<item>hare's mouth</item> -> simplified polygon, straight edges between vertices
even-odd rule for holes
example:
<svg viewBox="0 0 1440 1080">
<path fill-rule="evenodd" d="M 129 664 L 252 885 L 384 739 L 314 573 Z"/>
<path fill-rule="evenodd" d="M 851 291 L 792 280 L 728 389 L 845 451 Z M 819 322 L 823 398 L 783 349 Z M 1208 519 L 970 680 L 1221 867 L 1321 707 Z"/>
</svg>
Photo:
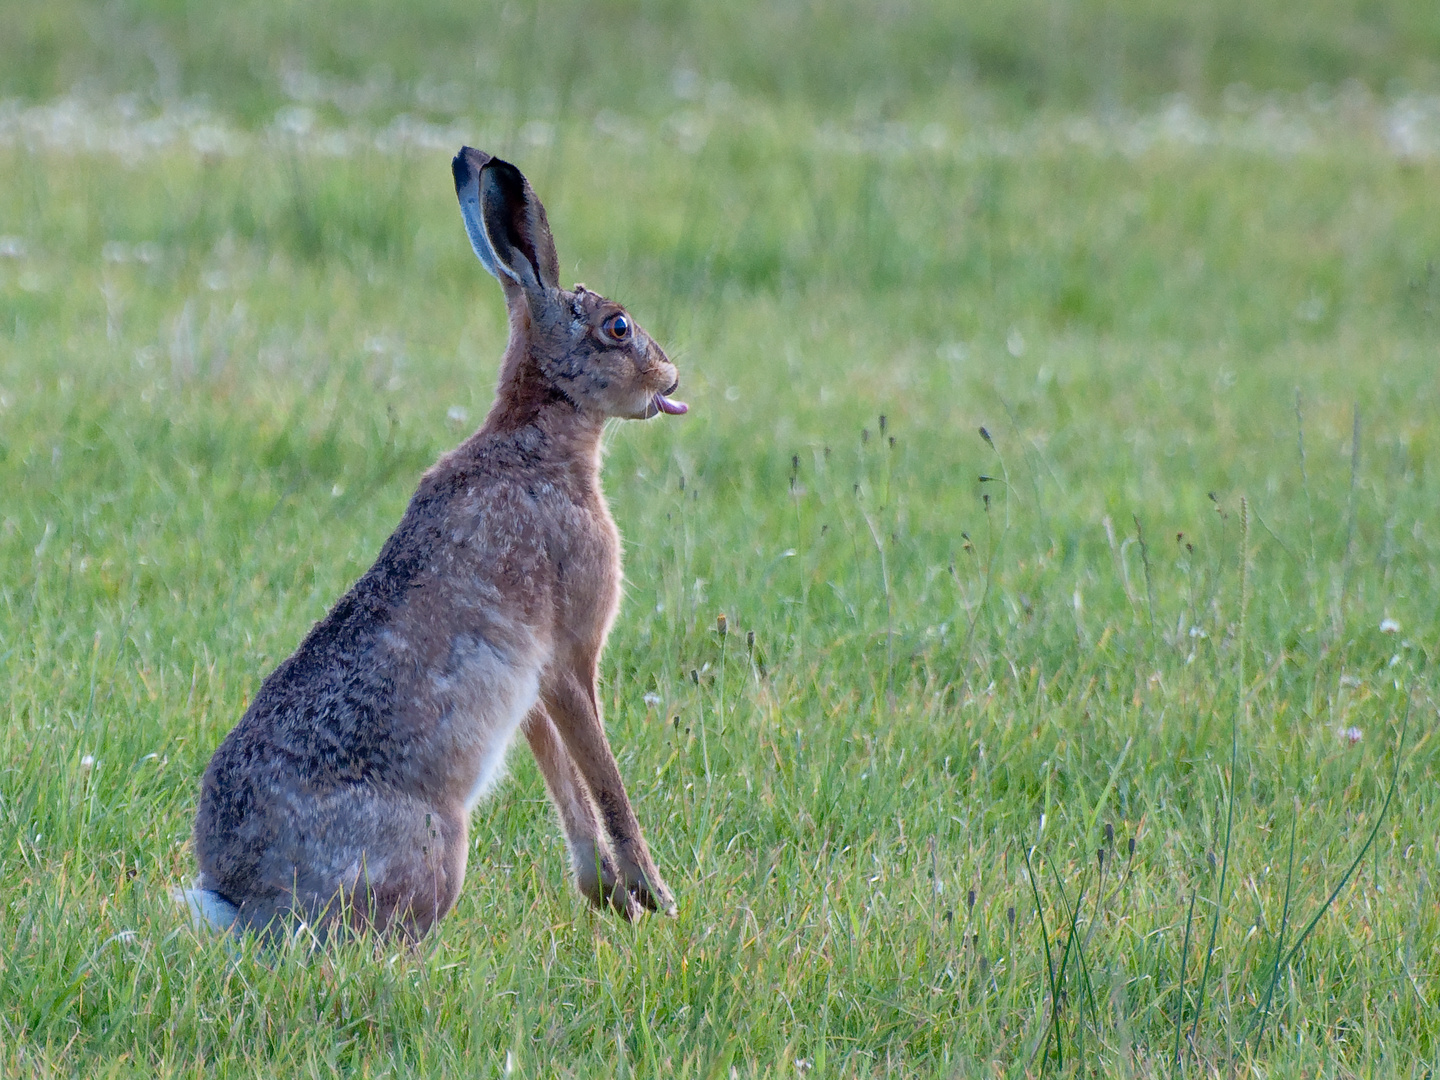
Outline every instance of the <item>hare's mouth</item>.
<svg viewBox="0 0 1440 1080">
<path fill-rule="evenodd" d="M 669 399 L 668 395 L 673 394 L 678 388 L 679 382 L 678 378 L 663 392 L 654 394 L 651 400 L 651 410 L 647 410 L 647 416 L 654 416 L 663 413 L 671 415 L 678 415 L 685 414 L 688 410 L 688 405 L 683 402 Z"/>
</svg>

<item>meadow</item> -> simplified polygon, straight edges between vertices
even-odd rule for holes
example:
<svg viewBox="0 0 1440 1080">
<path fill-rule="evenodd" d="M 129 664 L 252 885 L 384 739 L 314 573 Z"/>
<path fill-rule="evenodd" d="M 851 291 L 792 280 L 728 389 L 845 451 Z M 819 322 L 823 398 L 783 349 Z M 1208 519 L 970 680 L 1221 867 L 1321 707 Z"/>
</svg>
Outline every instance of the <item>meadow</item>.
<svg viewBox="0 0 1440 1080">
<path fill-rule="evenodd" d="M 888 6 L 864 30 L 860 5 L 419 4 L 404 26 L 376 5 L 20 3 L 0 12 L 0 774 L 0 1074 L 20 1076 L 1435 1076 L 1440 1070 L 1440 679 L 1440 72 L 1440 12 L 1426 4 L 1193 4 L 1183 16 L 1143 1 Z M 602 669 L 607 725 L 649 844 L 679 899 L 679 918 L 628 924 L 589 911 L 568 883 L 562 839 L 527 751 L 476 818 L 462 901 L 419 950 L 362 942 L 269 954 L 195 933 L 167 895 L 195 873 L 188 835 L 203 767 L 262 679 L 373 559 L 425 468 L 484 418 L 506 334 L 502 298 L 465 243 L 447 166 L 463 141 L 520 164 L 548 207 L 563 273 L 624 302 L 678 362 L 689 416 L 613 426 L 607 437 L 606 489 L 626 542 L 627 596 Z"/>
</svg>

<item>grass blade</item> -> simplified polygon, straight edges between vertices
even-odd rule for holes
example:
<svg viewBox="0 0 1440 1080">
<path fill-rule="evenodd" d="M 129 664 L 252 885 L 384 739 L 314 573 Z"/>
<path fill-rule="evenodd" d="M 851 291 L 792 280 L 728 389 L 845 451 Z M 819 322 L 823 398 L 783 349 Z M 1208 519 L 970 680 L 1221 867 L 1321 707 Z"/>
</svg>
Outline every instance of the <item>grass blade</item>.
<svg viewBox="0 0 1440 1080">
<path fill-rule="evenodd" d="M 1181 1065 L 1181 1040 L 1184 1018 L 1184 987 L 1195 900 L 1198 892 L 1198 885 L 1193 888 L 1188 908 L 1183 943 L 1178 988 L 1179 1001 L 1175 1029 L 1175 1046 L 1173 1058 L 1173 1066 L 1178 1071 Z"/>
<path fill-rule="evenodd" d="M 1277 941 L 1275 960 L 1271 978 L 1266 994 L 1265 1001 L 1260 1010 L 1261 1024 L 1257 1037 L 1257 1045 L 1263 1041 L 1263 1034 L 1273 994 L 1279 975 L 1281 957 L 1283 950 L 1293 883 L 1294 855 L 1296 828 L 1299 812 L 1299 803 L 1297 798 L 1292 817 L 1292 827 L 1290 837 L 1285 894 L 1282 910 L 1282 918 Z"/>
<path fill-rule="evenodd" d="M 1058 1010 L 1059 1002 L 1055 968 L 1053 962 L 1047 928 L 1045 923 L 1042 904 L 1030 859 L 1030 852 L 1028 848 L 1022 848 L 1022 853 L 1036 906 L 1037 917 L 1041 925 L 1051 1000 L 1052 1023 L 1053 1031 L 1057 1038 L 1057 1067 L 1063 1068 L 1063 1052 L 1060 1047 L 1058 1037 Z M 1048 1056 L 1049 1035 L 1047 1035 L 1042 1053 L 1042 1073 Z"/>
</svg>

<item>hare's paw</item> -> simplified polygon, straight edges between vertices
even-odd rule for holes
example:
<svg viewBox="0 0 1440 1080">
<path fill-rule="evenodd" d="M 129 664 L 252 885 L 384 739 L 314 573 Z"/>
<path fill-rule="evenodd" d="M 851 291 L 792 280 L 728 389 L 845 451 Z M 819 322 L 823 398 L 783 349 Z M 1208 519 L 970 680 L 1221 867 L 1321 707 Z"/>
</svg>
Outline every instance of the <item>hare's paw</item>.
<svg viewBox="0 0 1440 1080">
<path fill-rule="evenodd" d="M 673 917 L 679 914 L 674 895 L 659 873 L 643 841 L 617 844 L 617 860 L 623 880 L 629 891 L 644 908 Z"/>
<path fill-rule="evenodd" d="M 617 871 L 615 859 L 609 852 L 597 846 L 584 853 L 576 852 L 574 859 L 577 887 L 590 903 L 599 910 L 613 909 L 628 921 L 634 921 L 643 914 L 643 909 L 621 879 Z"/>
</svg>

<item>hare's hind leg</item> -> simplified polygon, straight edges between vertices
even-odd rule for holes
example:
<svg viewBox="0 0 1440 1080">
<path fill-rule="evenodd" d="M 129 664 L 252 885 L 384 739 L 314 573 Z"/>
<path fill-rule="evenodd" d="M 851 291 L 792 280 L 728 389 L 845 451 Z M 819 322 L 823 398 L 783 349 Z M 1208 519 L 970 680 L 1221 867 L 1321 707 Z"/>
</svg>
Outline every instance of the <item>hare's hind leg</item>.
<svg viewBox="0 0 1440 1080">
<path fill-rule="evenodd" d="M 447 814 L 422 809 L 411 818 L 411 843 L 402 857 L 391 859 L 384 875 L 364 878 L 364 902 L 352 906 L 351 925 L 399 932 L 412 941 L 418 941 L 453 907 L 463 882 L 468 851 L 468 823 L 463 814 Z"/>
<path fill-rule="evenodd" d="M 360 785 L 332 793 L 307 805 L 296 830 L 299 840 L 277 873 L 290 875 L 294 909 L 321 929 L 343 924 L 357 930 L 397 931 L 417 941 L 453 906 L 463 881 L 467 852 L 467 824 L 463 810 L 448 811 L 404 794 L 379 792 Z"/>
<path fill-rule="evenodd" d="M 446 813 L 404 799 L 409 804 L 398 815 L 394 830 L 404 836 L 398 850 L 394 848 L 381 874 L 364 873 L 361 890 L 351 911 L 351 925 L 399 932 L 416 942 L 455 905 L 464 878 L 468 852 L 468 822 L 463 812 Z"/>
<path fill-rule="evenodd" d="M 637 918 L 642 912 L 638 903 L 619 879 L 613 853 L 597 810 L 582 777 L 544 706 L 538 703 L 532 709 L 525 723 L 526 735 L 561 821 L 567 840 L 578 889 L 597 908 L 611 906 L 627 919 Z"/>
</svg>

